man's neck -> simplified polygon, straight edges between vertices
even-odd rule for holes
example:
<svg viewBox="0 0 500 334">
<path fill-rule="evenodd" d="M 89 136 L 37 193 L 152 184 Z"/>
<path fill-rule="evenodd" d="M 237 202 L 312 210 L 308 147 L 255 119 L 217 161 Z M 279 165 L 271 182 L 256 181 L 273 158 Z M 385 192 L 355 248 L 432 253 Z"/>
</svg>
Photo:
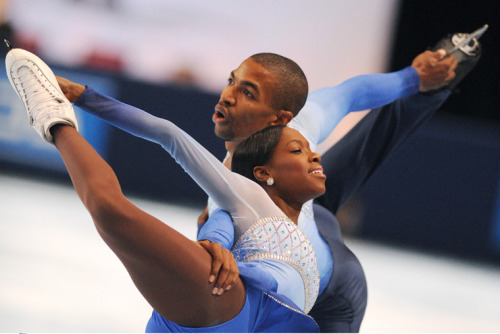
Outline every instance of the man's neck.
<svg viewBox="0 0 500 334">
<path fill-rule="evenodd" d="M 224 165 L 230 169 L 231 169 L 231 167 L 232 157 L 236 148 L 239 143 L 240 142 L 234 141 L 226 141 L 225 144 L 226 150 L 227 150 L 229 154 L 224 161 Z"/>
</svg>

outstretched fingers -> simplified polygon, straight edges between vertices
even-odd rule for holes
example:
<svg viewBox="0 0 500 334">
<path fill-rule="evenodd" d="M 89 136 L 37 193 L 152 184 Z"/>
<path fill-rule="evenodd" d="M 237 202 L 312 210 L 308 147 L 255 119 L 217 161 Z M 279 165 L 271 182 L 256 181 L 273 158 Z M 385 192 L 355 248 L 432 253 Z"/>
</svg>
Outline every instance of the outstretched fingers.
<svg viewBox="0 0 500 334">
<path fill-rule="evenodd" d="M 75 103 L 81 96 L 86 89 L 86 87 L 85 86 L 78 83 L 73 82 L 63 77 L 57 76 L 56 77 L 57 81 L 61 89 L 61 90 L 65 96 L 70 102 Z"/>
</svg>

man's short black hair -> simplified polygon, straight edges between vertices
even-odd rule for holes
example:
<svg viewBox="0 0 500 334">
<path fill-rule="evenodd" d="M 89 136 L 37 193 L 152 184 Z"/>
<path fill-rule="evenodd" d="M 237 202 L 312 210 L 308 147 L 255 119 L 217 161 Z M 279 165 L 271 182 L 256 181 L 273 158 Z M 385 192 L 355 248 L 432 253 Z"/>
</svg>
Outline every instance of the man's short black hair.
<svg viewBox="0 0 500 334">
<path fill-rule="evenodd" d="M 249 57 L 269 71 L 275 76 L 276 84 L 275 91 L 272 102 L 272 107 L 278 110 L 286 110 L 291 112 L 295 117 L 304 105 L 306 101 L 308 93 L 308 84 L 307 79 L 304 73 L 297 63 L 290 59 L 274 53 L 259 53 Z"/>
</svg>

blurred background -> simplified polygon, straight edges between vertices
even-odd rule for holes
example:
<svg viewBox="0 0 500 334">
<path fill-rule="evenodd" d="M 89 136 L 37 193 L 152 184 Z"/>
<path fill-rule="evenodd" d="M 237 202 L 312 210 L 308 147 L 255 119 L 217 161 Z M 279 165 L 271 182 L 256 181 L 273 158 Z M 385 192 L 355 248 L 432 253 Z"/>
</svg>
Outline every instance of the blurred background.
<svg viewBox="0 0 500 334">
<path fill-rule="evenodd" d="M 173 121 L 222 159 L 225 147 L 213 134 L 211 114 L 230 72 L 251 54 L 268 51 L 282 54 L 298 62 L 307 74 L 311 90 L 338 84 L 353 75 L 397 70 L 409 65 L 414 57 L 450 33 L 473 31 L 487 23 L 490 27 L 482 38 L 483 58 L 431 121 L 418 130 L 338 213 L 347 242 L 362 261 L 369 283 L 369 302 L 362 332 L 500 332 L 500 159 L 499 64 L 498 60 L 500 11 L 494 1 L 328 0 L 209 1 L 131 0 L 0 0 L 0 34 L 17 46 L 37 53 L 60 75 L 91 86 L 111 96 Z M 61 160 L 53 147 L 46 145 L 28 125 L 23 107 L 2 70 L 0 80 L 0 332 L 142 332 L 151 310 L 136 290 L 124 269 L 98 236 L 70 184 Z M 197 217 L 205 206 L 205 195 L 161 148 L 114 129 L 85 113 L 76 111 L 82 133 L 116 171 L 125 193 L 142 207 L 194 239 Z M 363 113 L 348 115 L 323 146 L 323 150 L 334 144 Z M 1 46 L 1 64 L 7 49 Z"/>
</svg>

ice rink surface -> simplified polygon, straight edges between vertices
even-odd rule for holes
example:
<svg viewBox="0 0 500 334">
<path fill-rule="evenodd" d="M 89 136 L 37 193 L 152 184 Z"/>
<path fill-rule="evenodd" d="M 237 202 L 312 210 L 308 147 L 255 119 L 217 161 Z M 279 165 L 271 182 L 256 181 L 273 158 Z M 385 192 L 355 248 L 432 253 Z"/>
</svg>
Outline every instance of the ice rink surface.
<svg viewBox="0 0 500 334">
<path fill-rule="evenodd" d="M 67 185 L 0 174 L 0 332 L 144 332 L 145 326 L 152 310 L 139 293 L 120 262 L 99 237 L 88 214 L 72 188 Z M 367 312 L 360 332 L 500 332 L 500 268 L 408 251 L 348 238 L 347 243 L 363 264 L 368 282 L 369 296 Z M 202 208 L 183 207 L 131 197 L 134 203 L 192 239 L 196 231 L 196 220 Z"/>
</svg>

